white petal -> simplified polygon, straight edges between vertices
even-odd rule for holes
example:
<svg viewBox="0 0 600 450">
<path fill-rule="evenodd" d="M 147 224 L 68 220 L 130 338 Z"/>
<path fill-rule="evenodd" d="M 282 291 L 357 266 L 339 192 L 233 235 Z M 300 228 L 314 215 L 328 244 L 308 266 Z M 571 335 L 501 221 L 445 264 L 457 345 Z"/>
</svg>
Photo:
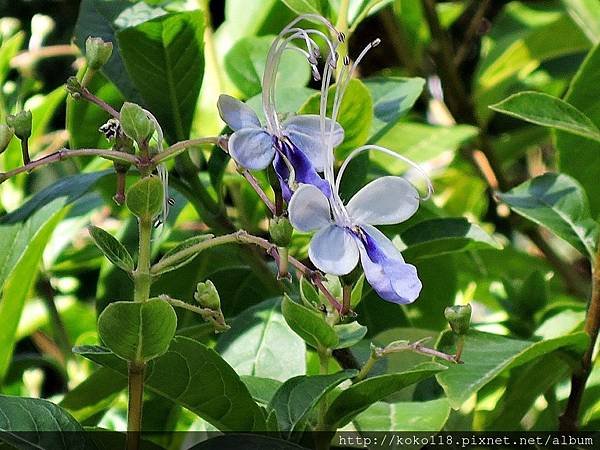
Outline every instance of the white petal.
<svg viewBox="0 0 600 450">
<path fill-rule="evenodd" d="M 419 205 L 419 193 L 408 181 L 400 177 L 386 176 L 377 179 L 368 184 L 353 196 L 346 206 L 349 214 L 357 223 L 375 225 L 396 224 L 404 221 L 411 217 L 417 210 Z"/>
<path fill-rule="evenodd" d="M 260 128 L 261 124 L 255 112 L 249 106 L 237 99 L 228 95 L 221 94 L 219 97 L 217 105 L 222 120 L 226 122 L 229 127 L 236 131 L 245 128 Z"/>
<path fill-rule="evenodd" d="M 267 167 L 274 157 L 275 151 L 272 144 L 272 137 L 266 131 L 256 128 L 245 128 L 232 134 L 229 140 L 229 152 L 232 158 L 244 168 L 252 170 L 261 170 Z"/>
<path fill-rule="evenodd" d="M 320 115 L 299 115 L 286 120 L 282 125 L 285 134 L 309 159 L 317 171 L 322 172 L 327 164 L 327 147 L 322 139 Z M 334 128 L 332 138 L 332 143 L 334 148 L 340 144 L 344 138 L 344 129 L 336 122 Z M 326 117 L 324 130 L 327 136 L 330 133 L 332 121 Z"/>
<path fill-rule="evenodd" d="M 331 221 L 330 206 L 328 201 L 324 194 L 317 187 L 307 184 L 302 184 L 294 193 L 288 205 L 289 219 L 293 227 L 301 231 L 307 232 L 321 229 L 329 225 Z"/>
<path fill-rule="evenodd" d="M 359 249 L 354 237 L 348 231 L 336 225 L 330 225 L 316 233 L 311 241 L 309 249 L 309 256 L 314 265 L 320 270 L 326 273 L 334 275 L 344 275 L 350 273 L 355 267 L 359 259 Z"/>
</svg>

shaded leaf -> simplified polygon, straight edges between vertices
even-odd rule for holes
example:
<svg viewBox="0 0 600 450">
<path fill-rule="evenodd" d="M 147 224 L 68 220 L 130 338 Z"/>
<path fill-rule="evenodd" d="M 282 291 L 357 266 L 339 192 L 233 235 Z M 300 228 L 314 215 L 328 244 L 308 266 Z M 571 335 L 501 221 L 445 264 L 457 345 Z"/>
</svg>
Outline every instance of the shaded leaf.
<svg viewBox="0 0 600 450">
<path fill-rule="evenodd" d="M 89 226 L 88 228 L 90 235 L 95 243 L 107 258 L 116 266 L 127 272 L 132 272 L 134 269 L 134 263 L 130 254 L 124 246 L 115 238 L 109 233 L 99 227 Z"/>
<path fill-rule="evenodd" d="M 368 331 L 367 327 L 361 325 L 355 321 L 350 323 L 337 325 L 334 326 L 334 329 L 338 337 L 338 343 L 335 348 L 347 348 L 352 346 L 361 341 L 364 337 Z"/>
<path fill-rule="evenodd" d="M 273 379 L 247 375 L 241 375 L 240 377 L 248 389 L 254 400 L 265 405 L 269 403 L 277 391 L 283 383 L 277 380 Z"/>
<path fill-rule="evenodd" d="M 282 307 L 282 313 L 288 325 L 307 343 L 315 348 L 323 347 L 326 348 L 335 348 L 338 343 L 338 337 L 333 328 L 325 322 L 323 314 L 294 302 L 286 295 L 283 300 Z"/>
</svg>

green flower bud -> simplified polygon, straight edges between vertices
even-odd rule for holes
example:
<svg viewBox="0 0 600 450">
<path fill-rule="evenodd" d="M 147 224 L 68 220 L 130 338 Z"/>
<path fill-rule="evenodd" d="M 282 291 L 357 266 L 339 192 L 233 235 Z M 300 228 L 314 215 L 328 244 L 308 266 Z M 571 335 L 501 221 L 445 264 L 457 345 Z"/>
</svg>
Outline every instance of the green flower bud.
<svg viewBox="0 0 600 450">
<path fill-rule="evenodd" d="M 447 307 L 444 312 L 445 317 L 449 323 L 453 331 L 458 335 L 464 335 L 469 330 L 471 318 L 472 308 L 470 304 L 465 305 L 456 305 Z"/>
<path fill-rule="evenodd" d="M 11 141 L 14 135 L 14 130 L 10 127 L 9 126 L 4 124 L 0 124 L 0 154 L 4 152 L 7 148 Z"/>
<path fill-rule="evenodd" d="M 105 42 L 102 38 L 96 37 L 89 37 L 86 41 L 86 56 L 89 67 L 93 70 L 100 70 L 112 55 L 113 45 L 111 42 Z"/>
<path fill-rule="evenodd" d="M 220 301 L 220 297 L 217 290 L 212 281 L 208 280 L 205 282 L 198 282 L 196 292 L 194 295 L 195 300 L 199 303 L 202 307 L 210 309 L 214 311 L 220 311 L 221 306 Z"/>
<path fill-rule="evenodd" d="M 291 241 L 293 230 L 293 228 L 288 219 L 280 216 L 281 217 L 274 217 L 270 220 L 269 225 L 269 232 L 271 236 L 273 242 L 279 247 L 288 247 Z"/>
<path fill-rule="evenodd" d="M 151 137 L 155 130 L 154 125 L 148 116 L 140 106 L 134 103 L 125 102 L 122 107 L 120 113 L 121 126 L 125 134 L 135 141 L 139 143 L 146 141 Z"/>
<path fill-rule="evenodd" d="M 14 133 L 19 139 L 24 140 L 28 139 L 31 135 L 32 127 L 32 116 L 31 111 L 25 110 L 13 115 L 8 115 L 6 121 L 8 125 L 14 129 Z"/>
<path fill-rule="evenodd" d="M 75 76 L 70 76 L 67 80 L 65 87 L 68 93 L 74 97 L 75 98 L 79 98 L 83 89 L 80 82 L 79 81 Z"/>
</svg>

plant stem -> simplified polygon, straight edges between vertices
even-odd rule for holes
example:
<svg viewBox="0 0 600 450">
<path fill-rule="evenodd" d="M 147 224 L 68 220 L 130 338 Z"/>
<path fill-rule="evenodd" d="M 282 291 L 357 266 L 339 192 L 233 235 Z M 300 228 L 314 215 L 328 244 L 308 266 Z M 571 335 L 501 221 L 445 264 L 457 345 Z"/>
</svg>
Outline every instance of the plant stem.
<svg viewBox="0 0 600 450">
<path fill-rule="evenodd" d="M 120 119 L 120 114 L 111 106 L 103 100 L 91 93 L 87 88 L 83 87 L 80 92 L 81 98 L 90 102 L 98 106 L 116 119 Z M 89 69 L 86 73 L 87 76 Z M 85 81 L 86 76 L 84 76 Z"/>
<path fill-rule="evenodd" d="M 200 242 L 162 260 L 157 263 L 151 268 L 150 273 L 155 274 L 160 273 L 162 269 L 183 258 L 194 255 L 206 249 L 221 245 L 233 243 L 248 244 L 252 244 L 262 248 L 272 257 L 279 257 L 276 246 L 267 240 L 259 237 L 248 234 L 246 231 L 240 230 L 230 234 L 220 236 Z M 342 306 L 324 285 L 321 278 L 321 274 L 310 269 L 292 256 L 288 256 L 288 262 L 301 273 L 313 282 L 318 289 L 322 292 L 334 308 L 339 312 L 342 308 Z"/>
<path fill-rule="evenodd" d="M 328 408 L 328 401 L 326 393 L 319 402 L 317 422 L 315 428 L 316 433 L 315 437 L 317 450 L 326 450 L 330 448 L 330 436 L 327 432 L 326 415 Z M 317 350 L 319 361 L 320 375 L 327 375 L 328 373 L 329 358 L 331 354 L 331 350 L 320 346 Z"/>
<path fill-rule="evenodd" d="M 38 167 L 65 160 L 71 158 L 85 156 L 98 156 L 105 159 L 113 161 L 124 162 L 136 165 L 139 163 L 138 159 L 133 155 L 127 153 L 110 150 L 94 149 L 80 149 L 74 150 L 62 149 L 31 162 L 30 163 L 5 173 L 0 173 L 0 184 L 10 178 L 24 172 L 29 172 Z"/>
<path fill-rule="evenodd" d="M 345 35 L 345 40 L 339 44 L 339 49 L 338 51 L 342 58 L 348 53 L 348 41 L 350 37 L 349 35 L 348 22 L 348 17 L 350 2 L 350 0 L 341 0 L 339 9 L 337 22 L 335 27 L 337 30 Z M 338 80 L 343 66 L 339 64 L 336 70 L 336 80 Z"/>
<path fill-rule="evenodd" d="M 128 397 L 129 395 L 128 407 L 127 450 L 138 450 L 140 443 L 140 437 L 142 417 L 145 363 L 141 361 L 130 361 L 128 365 Z M 151 283 L 150 269 L 151 259 L 151 246 L 152 224 L 151 219 L 147 218 L 141 218 L 138 220 L 139 226 L 139 243 L 138 262 L 137 267 L 133 274 L 134 284 L 134 302 L 145 302 L 149 299 Z"/>
<path fill-rule="evenodd" d="M 578 420 L 579 412 L 587 380 L 591 372 L 593 365 L 593 355 L 596 341 L 598 337 L 600 328 L 600 243 L 599 241 L 592 268 L 593 275 L 592 282 L 592 293 L 588 308 L 584 325 L 584 330 L 590 337 L 590 342 L 586 351 L 583 356 L 580 367 L 573 374 L 571 380 L 571 390 L 564 413 L 559 417 L 559 427 L 561 431 L 576 431 L 578 428 Z"/>
<path fill-rule="evenodd" d="M 371 353 L 368 360 L 365 363 L 360 370 L 358 374 L 354 379 L 354 383 L 359 382 L 366 378 L 366 377 L 377 361 L 381 357 L 378 353 L 377 349 L 372 349 Z"/>
<path fill-rule="evenodd" d="M 155 166 L 162 162 L 177 156 L 187 150 L 188 148 L 196 146 L 209 144 L 214 145 L 218 144 L 221 137 L 205 137 L 201 138 L 186 140 L 178 142 L 172 145 L 160 153 L 158 153 L 150 160 L 152 165 Z"/>
<path fill-rule="evenodd" d="M 21 140 L 21 147 L 22 151 L 23 165 L 25 165 L 30 164 L 31 160 L 30 159 L 28 138 L 26 138 Z"/>
<path fill-rule="evenodd" d="M 129 362 L 128 367 L 128 420 L 126 446 L 127 450 L 138 450 L 140 447 L 140 437 L 142 426 L 143 394 L 145 365 L 133 362 Z"/>
</svg>

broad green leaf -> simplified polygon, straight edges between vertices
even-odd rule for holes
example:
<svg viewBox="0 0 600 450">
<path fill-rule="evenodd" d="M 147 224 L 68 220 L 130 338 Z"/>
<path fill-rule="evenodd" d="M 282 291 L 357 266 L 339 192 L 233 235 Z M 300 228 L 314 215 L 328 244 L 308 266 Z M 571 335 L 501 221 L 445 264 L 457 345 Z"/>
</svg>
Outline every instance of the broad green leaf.
<svg viewBox="0 0 600 450">
<path fill-rule="evenodd" d="M 451 409 L 448 401 L 445 397 L 439 399 L 422 402 L 401 402 L 393 403 L 379 402 L 375 403 L 355 418 L 353 422 L 359 431 L 385 431 L 396 432 L 441 431 L 449 417 Z"/>
<path fill-rule="evenodd" d="M 594 44 L 600 43 L 600 4 L 595 0 L 561 0 L 572 19 L 581 29 L 589 40 Z"/>
<path fill-rule="evenodd" d="M 443 153 L 456 151 L 460 146 L 466 143 L 477 135 L 477 128 L 466 125 L 460 125 L 449 127 L 441 127 L 409 122 L 401 122 L 390 128 L 377 142 L 377 144 L 388 148 L 417 162 L 423 162 L 438 156 Z M 386 171 L 393 174 L 406 169 L 406 164 L 396 159 L 378 152 L 371 152 L 370 156 L 372 161 L 383 167 Z"/>
<path fill-rule="evenodd" d="M 180 252 L 212 238 L 215 236 L 208 234 L 190 237 L 173 248 L 166 252 L 157 264 L 169 259 L 170 263 L 159 270 L 151 270 L 152 275 L 158 275 L 175 270 L 189 263 L 194 260 L 197 254 L 194 254 L 190 256 L 179 255 Z"/>
<path fill-rule="evenodd" d="M 335 348 L 347 348 L 352 346 L 361 341 L 364 337 L 368 331 L 367 327 L 361 325 L 355 321 L 350 323 L 337 325 L 333 326 L 338 338 L 339 341 Z"/>
<path fill-rule="evenodd" d="M 240 313 L 231 324 L 231 329 L 220 336 L 216 348 L 218 353 L 241 375 L 250 375 L 284 381 L 294 376 L 305 374 L 306 348 L 301 338 L 291 330 L 285 321 L 281 312 L 281 300 L 277 298 L 267 300 Z"/>
<path fill-rule="evenodd" d="M 547 228 L 570 244 L 584 255 L 592 258 L 594 254 L 598 235 L 598 224 L 591 218 L 587 199 L 585 194 L 576 181 L 564 174 L 547 173 L 526 182 L 506 193 L 498 195 L 501 200 L 506 203 L 517 213 L 538 224 Z"/>
<path fill-rule="evenodd" d="M 101 367 L 65 395 L 59 404 L 59 406 L 65 409 L 79 421 L 84 421 L 90 417 L 109 407 L 116 397 L 116 395 L 127 387 L 127 380 L 122 377 L 115 377 L 114 371 L 108 368 Z"/>
<path fill-rule="evenodd" d="M 155 115 L 163 128 L 168 142 L 186 139 L 189 135 L 196 104 L 202 82 L 204 67 L 203 45 L 204 17 L 200 11 L 174 13 L 153 19 L 133 27 L 128 28 L 118 33 L 119 48 L 127 71 L 149 110 Z"/>
<path fill-rule="evenodd" d="M 164 354 L 168 349 L 171 341 L 175 334 L 177 323 L 177 316 L 172 306 L 163 300 L 154 299 L 144 302 L 114 302 L 107 306 L 100 315 L 98 321 L 98 333 L 106 345 L 118 356 L 128 361 L 146 362 Z"/>
<path fill-rule="evenodd" d="M 475 393 L 503 372 L 516 367 L 560 349 L 568 349 L 578 352 L 583 352 L 589 340 L 586 334 L 582 332 L 556 338 L 534 342 L 514 339 L 498 335 L 471 330 L 466 336 L 462 356 L 463 364 L 453 364 L 445 371 L 435 376 L 443 388 L 453 408 L 457 409 Z M 452 353 L 452 348 L 455 337 L 451 332 L 446 332 L 440 338 L 440 350 Z"/>
<path fill-rule="evenodd" d="M 130 254 L 124 246 L 115 238 L 109 233 L 99 227 L 89 226 L 88 229 L 91 237 L 95 243 L 106 257 L 116 266 L 127 272 L 132 272 L 134 269 L 134 263 Z"/>
<path fill-rule="evenodd" d="M 206 440 L 188 449 L 191 450 L 238 450 L 240 449 L 249 450 L 308 450 L 306 448 L 292 442 L 265 435 L 241 434 L 229 434 Z"/>
<path fill-rule="evenodd" d="M 225 15 L 226 21 L 218 30 L 216 34 L 218 42 L 222 46 L 229 44 L 228 48 L 240 38 L 244 36 L 258 36 L 270 34 L 278 34 L 284 26 L 296 16 L 281 0 L 228 0 L 225 4 Z"/>
<path fill-rule="evenodd" d="M 124 28 L 137 25 L 147 20 L 166 14 L 162 8 L 152 7 L 142 2 L 134 4 L 126 0 L 110 0 L 106 1 L 88 0 L 82 0 L 79 10 L 79 14 L 74 32 L 75 42 L 83 52 L 85 48 L 85 41 L 89 36 L 100 37 L 107 42 L 113 42 L 113 53 L 107 64 L 102 69 L 103 74 L 114 83 L 125 98 L 131 101 L 138 102 L 142 99 L 136 87 L 131 80 L 123 62 L 121 51 L 117 43 L 117 32 Z"/>
<path fill-rule="evenodd" d="M 561 172 L 569 175 L 579 182 L 586 191 L 590 204 L 592 217 L 597 217 L 600 212 L 600 186 L 598 182 L 598 172 L 596 168 L 600 165 L 600 143 L 558 131 L 555 135 L 555 143 L 559 156 L 559 165 Z M 596 126 L 600 128 L 600 109 L 596 100 L 600 94 L 600 45 L 597 45 L 587 56 L 571 83 L 569 90 L 564 98 L 569 103 L 588 116 Z"/>
<path fill-rule="evenodd" d="M 335 348 L 339 342 L 338 337 L 335 331 L 325 320 L 323 314 L 314 310 L 294 302 L 286 295 L 283 300 L 282 305 L 282 312 L 285 320 L 292 330 L 300 336 L 307 343 L 315 348 L 323 347 L 326 348 Z"/>
<path fill-rule="evenodd" d="M 511 431 L 520 429 L 520 422 L 539 396 L 545 393 L 568 374 L 569 365 L 561 356 L 554 353 L 549 353 L 516 370 L 510 377 L 504 394 L 489 415 L 485 417 L 485 429 L 490 431 L 497 430 Z"/>
<path fill-rule="evenodd" d="M 94 449 L 95 447 L 88 439 L 82 427 L 70 414 L 50 401 L 35 398 L 15 397 L 0 395 L 0 439 L 16 448 L 65 450 L 78 449 Z"/>
<path fill-rule="evenodd" d="M 253 400 L 246 387 L 232 368 L 213 350 L 198 342 L 188 338 L 175 336 L 167 353 L 148 364 L 145 383 L 148 389 L 183 406 L 207 421 L 222 431 L 259 431 L 265 429 L 265 422 L 262 411 Z M 127 363 L 102 347 L 90 346 L 75 348 L 76 353 L 112 369 L 125 377 L 127 376 Z"/>
<path fill-rule="evenodd" d="M 247 375 L 241 375 L 240 377 L 255 401 L 262 404 L 267 405 L 271 400 L 283 383 L 280 381 L 273 379 Z"/>
<path fill-rule="evenodd" d="M 335 429 L 344 426 L 353 419 L 353 417 L 365 410 L 372 404 L 406 387 L 432 376 L 441 371 L 445 370 L 444 366 L 433 362 L 429 362 L 417 366 L 410 370 L 404 372 L 384 375 L 374 376 L 354 384 L 339 394 L 332 403 L 328 409 L 325 420 L 328 425 Z"/>
<path fill-rule="evenodd" d="M 100 180 L 111 173 L 111 171 L 99 171 L 101 172 L 83 173 L 64 177 L 53 184 L 41 190 L 34 195 L 26 202 L 16 210 L 0 218 L 0 223 L 4 223 L 9 224 L 23 222 L 33 215 L 37 211 L 56 199 L 61 198 L 65 198 L 65 204 L 70 204 L 92 189 L 96 184 Z"/>
<path fill-rule="evenodd" d="M 539 125 L 557 129 L 600 142 L 600 131 L 588 117 L 576 108 L 561 99 L 546 94 L 535 92 L 522 92 L 511 96 L 501 102 L 489 107 L 496 111 Z"/>
<path fill-rule="evenodd" d="M 121 125 L 125 134 L 130 138 L 139 143 L 146 141 L 152 136 L 155 131 L 155 128 L 153 123 L 143 109 L 138 104 L 127 102 L 125 102 L 121 108 L 119 116 Z"/>
<path fill-rule="evenodd" d="M 0 273 L 0 321 L 3 325 L 0 329 L 0 383 L 6 374 L 11 360 L 16 340 L 16 333 L 19 321 L 27 298 L 37 276 L 44 249 L 57 225 L 67 212 L 64 199 L 56 199 L 43 207 L 30 217 L 26 222 L 0 226 Z"/>
<path fill-rule="evenodd" d="M 161 211 L 163 204 L 163 186 L 161 181 L 155 176 L 149 176 L 138 181 L 127 190 L 126 199 L 126 204 L 129 210 L 136 216 L 141 219 L 150 220 L 156 216 Z"/>
<path fill-rule="evenodd" d="M 352 150 L 364 144 L 367 140 L 371 131 L 373 119 L 373 100 L 369 91 L 365 85 L 359 79 L 352 79 L 348 85 L 341 103 L 337 120 L 344 129 L 345 133 L 344 140 L 336 150 L 338 157 L 343 158 Z M 320 98 L 320 92 L 310 97 L 300 110 L 299 114 L 319 114 Z M 328 89 L 327 117 L 331 117 L 332 113 L 336 86 L 335 84 Z"/>
<path fill-rule="evenodd" d="M 381 77 L 375 77 L 364 80 L 364 84 L 370 91 L 373 101 L 373 106 L 374 116 L 368 141 L 371 143 L 375 143 L 392 127 L 396 124 L 399 119 L 407 113 L 419 97 L 425 84 L 425 80 L 421 78 Z"/>
<path fill-rule="evenodd" d="M 279 425 L 281 431 L 288 432 L 288 436 L 294 431 L 300 431 L 302 425 L 318 402 L 330 391 L 342 382 L 356 376 L 358 372 L 354 370 L 348 370 L 329 375 L 299 376 L 290 379 L 283 384 L 275 394 L 269 404 L 269 408 L 275 411 Z"/>
<path fill-rule="evenodd" d="M 451 253 L 490 248 L 502 249 L 501 245 L 497 242 L 476 224 L 469 223 L 465 218 L 440 218 L 427 220 L 420 222 L 401 233 L 401 239 L 407 248 L 402 253 L 410 260 L 429 257 Z"/>
<path fill-rule="evenodd" d="M 497 41 L 482 59 L 475 77 L 475 102 L 478 115 L 483 122 L 487 121 L 492 116 L 488 106 L 501 100 L 507 96 L 514 85 L 538 68 L 540 64 L 546 61 L 563 56 L 577 54 L 589 48 L 590 42 L 563 10 L 549 7 L 547 12 L 543 13 L 537 9 L 528 10 L 529 6 L 515 2 L 506 8 L 504 16 L 508 28 L 497 28 Z M 532 19 L 524 18 L 525 13 L 536 17 Z M 513 27 L 520 27 L 516 33 Z M 564 39 L 555 38 L 562 35 Z"/>
<path fill-rule="evenodd" d="M 305 14 L 315 14 L 323 16 L 326 16 L 325 9 L 326 3 L 327 5 L 327 0 L 282 0 L 291 10 L 300 15 Z"/>
<path fill-rule="evenodd" d="M 273 35 L 260 37 L 250 36 L 241 39 L 229 50 L 224 59 L 224 66 L 228 76 L 245 97 L 249 98 L 262 92 L 262 80 L 265 68 L 268 51 L 274 39 Z M 310 68 L 308 63 L 302 55 L 296 52 L 288 51 L 283 54 L 277 72 L 277 91 L 281 88 L 297 88 L 305 86 L 310 78 Z"/>
</svg>

